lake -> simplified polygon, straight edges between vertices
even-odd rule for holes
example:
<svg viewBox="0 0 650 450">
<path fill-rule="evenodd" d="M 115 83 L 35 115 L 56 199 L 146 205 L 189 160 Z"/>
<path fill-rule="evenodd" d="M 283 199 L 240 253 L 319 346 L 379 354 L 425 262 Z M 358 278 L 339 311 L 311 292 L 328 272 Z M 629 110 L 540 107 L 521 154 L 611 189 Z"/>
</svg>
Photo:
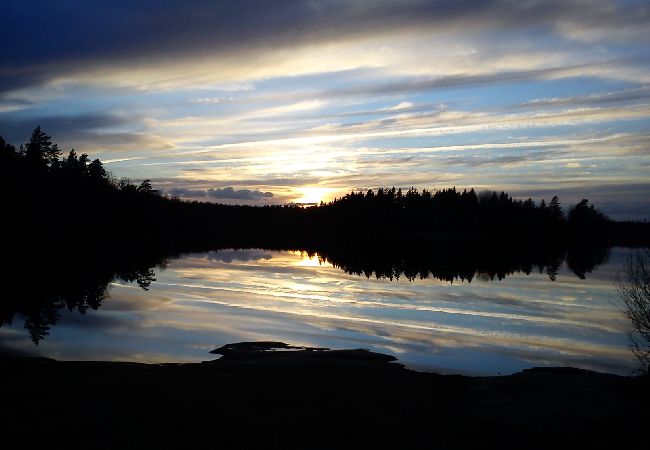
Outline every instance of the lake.
<svg viewBox="0 0 650 450">
<path fill-rule="evenodd" d="M 580 279 L 563 260 L 554 274 L 533 270 L 528 274 L 516 271 L 500 278 L 477 272 L 470 281 L 456 278 L 452 282 L 431 276 L 391 278 L 350 274 L 317 255 L 302 252 L 255 249 L 236 250 L 232 249 L 184 255 L 156 268 L 145 291 L 136 282 L 112 281 L 98 309 L 89 308 L 84 314 L 57 305 L 56 318 L 35 346 L 26 328 L 30 319 L 20 313 L 0 328 L 0 350 L 65 360 L 110 360 L 152 362 L 195 362 L 213 358 L 207 352 L 226 343 L 266 340 L 280 341 L 292 344 L 334 348 L 365 348 L 394 355 L 408 367 L 425 371 L 484 375 L 513 373 L 532 366 L 570 366 L 629 375 L 637 365 L 627 347 L 626 320 L 621 312 L 614 280 L 631 250 L 613 247 L 606 261 Z"/>
</svg>

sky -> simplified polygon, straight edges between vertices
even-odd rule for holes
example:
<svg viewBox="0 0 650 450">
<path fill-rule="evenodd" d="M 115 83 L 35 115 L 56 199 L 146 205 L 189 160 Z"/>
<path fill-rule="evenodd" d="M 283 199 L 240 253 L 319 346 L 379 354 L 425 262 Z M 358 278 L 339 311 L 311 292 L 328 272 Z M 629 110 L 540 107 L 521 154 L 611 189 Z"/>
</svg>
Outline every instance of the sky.
<svg viewBox="0 0 650 450">
<path fill-rule="evenodd" d="M 168 195 L 222 203 L 275 204 L 327 201 L 353 190 L 389 187 L 440 189 L 449 187 L 504 190 L 518 198 L 549 199 L 555 194 L 566 207 L 586 197 L 614 219 L 650 219 L 650 2 L 629 0 L 496 1 L 488 0 L 304 0 L 282 1 L 244 0 L 191 0 L 177 1 L 3 0 L 0 4 L 4 44 L 0 48 L 0 136 L 17 145 L 28 140 L 31 130 L 39 125 L 64 149 L 100 158 L 115 176 L 152 180 L 153 186 Z"/>
</svg>

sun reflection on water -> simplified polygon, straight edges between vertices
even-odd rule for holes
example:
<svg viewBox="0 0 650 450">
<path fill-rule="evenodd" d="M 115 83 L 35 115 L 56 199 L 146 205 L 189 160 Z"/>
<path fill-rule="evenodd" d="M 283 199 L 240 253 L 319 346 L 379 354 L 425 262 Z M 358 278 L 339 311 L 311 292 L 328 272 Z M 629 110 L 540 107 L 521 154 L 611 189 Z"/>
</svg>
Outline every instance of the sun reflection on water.
<svg viewBox="0 0 650 450">
<path fill-rule="evenodd" d="M 318 254 L 253 249 L 240 251 L 230 249 L 202 254 L 187 255 L 170 263 L 146 292 L 123 283 L 113 283 L 109 296 L 98 311 L 89 311 L 82 321 L 77 315 L 63 311 L 61 321 L 36 350 L 25 334 L 13 333 L 11 342 L 23 350 L 60 359 L 98 359 L 151 361 L 199 361 L 209 358 L 204 349 L 238 341 L 271 340 L 318 347 L 363 348 L 399 355 L 400 361 L 414 368 L 439 371 L 487 374 L 512 372 L 536 365 L 567 365 L 625 374 L 634 363 L 626 349 L 625 321 L 611 301 L 616 294 L 609 275 L 612 267 L 597 269 L 589 280 L 578 280 L 564 269 L 552 283 L 545 274 L 515 274 L 497 283 L 477 277 L 471 282 L 445 283 L 437 279 L 389 281 L 350 275 L 322 261 Z M 0 328 L 0 338 L 21 328 L 23 324 L 17 322 L 10 327 Z"/>
</svg>

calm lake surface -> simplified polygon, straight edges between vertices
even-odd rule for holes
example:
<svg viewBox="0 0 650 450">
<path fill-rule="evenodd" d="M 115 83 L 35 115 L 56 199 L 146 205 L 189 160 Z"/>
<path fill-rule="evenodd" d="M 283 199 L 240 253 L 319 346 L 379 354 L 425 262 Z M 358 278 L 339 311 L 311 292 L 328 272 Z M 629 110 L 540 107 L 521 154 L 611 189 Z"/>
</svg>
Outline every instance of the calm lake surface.
<svg viewBox="0 0 650 450">
<path fill-rule="evenodd" d="M 261 340 L 283 341 L 291 344 L 336 348 L 365 348 L 394 355 L 409 368 L 446 373 L 481 374 L 508 374 L 533 366 L 571 366 L 629 375 L 636 363 L 627 348 L 626 321 L 620 310 L 614 280 L 630 250 L 614 248 L 606 261 L 580 280 L 563 263 L 554 282 L 546 273 L 516 273 L 499 280 L 476 274 L 471 282 L 457 280 L 452 283 L 431 278 L 410 281 L 351 275 L 314 256 L 299 252 L 259 250 L 226 250 L 186 255 L 172 261 L 164 268 L 155 268 L 156 279 L 146 291 L 135 283 L 113 282 L 99 309 L 82 313 L 60 309 L 58 321 L 36 347 L 29 338 L 23 317 L 17 315 L 10 325 L 0 326 L 0 342 L 5 350 L 66 360 L 111 360 L 153 362 L 192 362 L 213 359 L 207 352 L 226 343 Z"/>
</svg>

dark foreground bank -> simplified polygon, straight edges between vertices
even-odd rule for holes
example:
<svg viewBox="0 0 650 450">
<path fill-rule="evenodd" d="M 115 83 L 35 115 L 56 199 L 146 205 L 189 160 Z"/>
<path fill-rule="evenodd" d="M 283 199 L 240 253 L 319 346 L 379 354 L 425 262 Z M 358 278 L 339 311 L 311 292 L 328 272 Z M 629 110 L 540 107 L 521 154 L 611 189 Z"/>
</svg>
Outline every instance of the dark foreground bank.
<svg viewBox="0 0 650 450">
<path fill-rule="evenodd" d="M 645 449 L 649 419 L 650 384 L 647 377 L 623 377 L 567 368 L 538 368 L 503 377 L 445 376 L 408 370 L 395 363 L 393 357 L 360 350 L 295 349 L 279 343 L 252 343 L 227 345 L 215 352 L 223 354 L 220 360 L 196 364 L 148 364 L 97 362 L 62 362 L 45 359 L 3 357 L 0 361 L 0 416 L 4 442 L 19 442 L 22 448 L 166 449 L 171 448 L 324 448 L 500 448 L 623 448 L 635 445 Z"/>
</svg>

